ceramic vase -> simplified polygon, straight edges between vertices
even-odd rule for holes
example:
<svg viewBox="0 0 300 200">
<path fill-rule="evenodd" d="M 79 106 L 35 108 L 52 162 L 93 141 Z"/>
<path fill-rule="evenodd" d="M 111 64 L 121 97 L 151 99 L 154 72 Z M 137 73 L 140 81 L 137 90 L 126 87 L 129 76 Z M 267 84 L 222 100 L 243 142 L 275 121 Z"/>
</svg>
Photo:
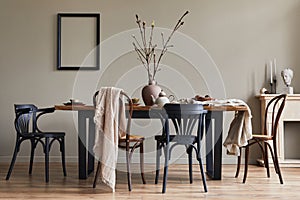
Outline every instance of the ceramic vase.
<svg viewBox="0 0 300 200">
<path fill-rule="evenodd" d="M 149 81 L 149 84 L 143 87 L 142 92 L 142 98 L 146 106 L 152 106 L 154 104 L 153 100 L 153 96 L 155 100 L 156 99 L 161 91 L 161 89 L 156 83 L 156 81 Z"/>
</svg>

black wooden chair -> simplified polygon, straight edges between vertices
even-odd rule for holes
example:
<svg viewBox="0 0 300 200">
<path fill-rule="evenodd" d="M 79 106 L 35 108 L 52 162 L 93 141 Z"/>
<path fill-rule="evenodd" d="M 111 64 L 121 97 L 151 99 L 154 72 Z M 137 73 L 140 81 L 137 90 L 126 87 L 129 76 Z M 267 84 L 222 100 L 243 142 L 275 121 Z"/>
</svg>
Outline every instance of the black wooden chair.
<svg viewBox="0 0 300 200">
<path fill-rule="evenodd" d="M 126 136 L 123 138 L 119 138 L 119 143 L 118 147 L 125 150 L 126 152 L 127 175 L 128 183 L 128 190 L 130 191 L 132 190 L 131 177 L 131 161 L 134 151 L 134 150 L 139 148 L 140 152 L 140 167 L 142 180 L 143 184 L 146 184 L 146 182 L 144 174 L 144 142 L 145 138 L 142 136 L 136 135 L 132 135 L 131 132 L 131 119 L 133 111 L 133 104 L 131 99 L 126 93 L 122 91 L 120 97 L 122 102 L 123 101 L 128 102 L 127 124 L 126 129 Z M 100 160 L 99 162 L 98 160 L 96 173 L 95 175 L 93 184 L 93 188 L 95 188 L 97 183 L 97 180 L 100 174 L 101 164 Z M 96 108 L 96 100 L 98 96 L 99 92 L 100 91 L 96 91 L 93 97 L 93 103 Z"/>
<path fill-rule="evenodd" d="M 38 127 L 38 119 L 43 115 L 49 113 L 53 113 L 55 109 L 53 108 L 46 108 L 38 109 L 35 105 L 31 104 L 22 104 L 18 105 L 14 105 L 15 109 L 15 113 L 16 117 L 14 122 L 16 133 L 16 140 L 15 147 L 12 159 L 6 178 L 6 180 L 9 180 L 17 157 L 18 152 L 20 151 L 20 147 L 23 142 L 28 140 L 31 144 L 31 149 L 29 170 L 29 174 L 32 174 L 32 172 L 35 150 L 39 142 L 40 144 L 41 142 L 45 156 L 45 181 L 49 183 L 49 153 L 52 145 L 54 141 L 58 141 L 60 145 L 61 156 L 62 160 L 63 173 L 66 177 L 65 156 L 65 149 L 64 140 L 65 132 L 42 132 Z"/>
<path fill-rule="evenodd" d="M 237 178 L 239 174 L 241 162 L 241 158 L 242 148 L 245 148 L 245 168 L 244 172 L 243 183 L 247 182 L 246 181 L 248 169 L 249 147 L 254 144 L 258 144 L 262 152 L 263 157 L 264 161 L 264 165 L 267 170 L 267 177 L 270 177 L 269 165 L 268 156 L 268 150 L 270 151 L 273 161 L 275 170 L 278 175 L 280 183 L 283 184 L 283 181 L 280 169 L 278 160 L 277 147 L 277 140 L 278 124 L 285 105 L 286 98 L 286 94 L 282 94 L 275 97 L 270 100 L 265 110 L 265 115 L 264 117 L 265 121 L 264 126 L 264 130 L 262 134 L 253 134 L 252 140 L 249 140 L 248 145 L 240 148 L 240 156 L 238 156 L 238 160 L 236 173 L 235 177 Z"/>
<path fill-rule="evenodd" d="M 205 113 L 208 111 L 203 110 L 203 106 L 199 104 L 165 104 L 161 115 L 162 123 L 164 124 L 163 133 L 164 134 L 155 136 L 155 140 L 157 141 L 157 150 L 156 171 L 155 184 L 157 184 L 159 176 L 160 159 L 162 148 L 164 149 L 165 161 L 162 193 L 165 193 L 167 181 L 169 160 L 170 159 L 173 148 L 179 145 L 184 145 L 186 148 L 186 153 L 188 154 L 189 170 L 190 183 L 194 182 L 193 181 L 192 168 L 192 153 L 195 149 L 197 159 L 199 163 L 205 193 L 207 190 L 206 179 L 203 167 L 201 156 L 201 141 L 203 137 L 204 123 L 203 125 Z M 171 121 L 174 126 L 175 130 L 175 134 L 171 134 L 170 131 L 169 121 Z"/>
</svg>

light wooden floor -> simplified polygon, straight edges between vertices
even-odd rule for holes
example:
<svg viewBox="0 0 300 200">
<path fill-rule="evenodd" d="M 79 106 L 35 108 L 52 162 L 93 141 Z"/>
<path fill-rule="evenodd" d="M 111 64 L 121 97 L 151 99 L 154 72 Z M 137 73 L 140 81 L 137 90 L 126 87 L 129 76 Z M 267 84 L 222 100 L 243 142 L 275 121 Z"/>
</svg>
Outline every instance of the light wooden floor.
<svg viewBox="0 0 300 200">
<path fill-rule="evenodd" d="M 277 177 L 272 167 L 271 172 L 271 178 L 266 178 L 266 174 L 264 168 L 255 166 L 250 166 L 248 177 L 246 184 L 242 184 L 242 173 L 238 179 L 234 178 L 235 169 L 235 165 L 224 165 L 222 179 L 221 181 L 207 180 L 208 192 L 204 194 L 198 166 L 194 165 L 194 183 L 189 185 L 188 176 L 188 170 L 187 165 L 171 165 L 169 169 L 169 175 L 167 187 L 167 193 L 161 194 L 162 181 L 160 180 L 159 184 L 154 185 L 154 173 L 150 170 L 146 173 L 147 185 L 141 184 L 141 180 L 139 174 L 133 174 L 133 188 L 132 192 L 128 192 L 127 187 L 127 180 L 124 172 L 117 171 L 117 184 L 115 193 L 111 193 L 104 185 L 99 183 L 96 189 L 92 189 L 93 176 L 86 180 L 81 180 L 77 179 L 77 164 L 68 164 L 67 167 L 68 176 L 63 178 L 60 163 L 51 163 L 50 172 L 50 181 L 48 185 L 44 181 L 44 165 L 41 163 L 35 163 L 34 167 L 33 176 L 27 175 L 27 165 L 17 163 L 9 181 L 5 180 L 8 164 L 0 164 L 0 199 L 83 199 L 132 199 L 130 200 L 141 199 L 145 200 L 168 199 L 172 200 L 183 199 L 199 198 L 214 199 L 260 199 L 300 199 L 300 168 L 282 168 L 284 181 L 284 185 L 280 185 Z M 150 169 L 154 166 L 146 166 Z"/>
</svg>

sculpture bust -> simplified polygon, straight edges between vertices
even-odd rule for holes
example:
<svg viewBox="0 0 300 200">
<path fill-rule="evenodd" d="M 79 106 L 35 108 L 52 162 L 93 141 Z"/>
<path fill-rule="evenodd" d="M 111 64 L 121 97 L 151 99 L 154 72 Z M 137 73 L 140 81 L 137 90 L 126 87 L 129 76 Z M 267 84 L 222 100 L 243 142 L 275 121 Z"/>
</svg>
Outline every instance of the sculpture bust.
<svg viewBox="0 0 300 200">
<path fill-rule="evenodd" d="M 287 68 L 285 69 L 281 72 L 281 75 L 286 86 L 289 87 L 291 83 L 293 76 L 293 71 L 291 69 Z"/>
</svg>

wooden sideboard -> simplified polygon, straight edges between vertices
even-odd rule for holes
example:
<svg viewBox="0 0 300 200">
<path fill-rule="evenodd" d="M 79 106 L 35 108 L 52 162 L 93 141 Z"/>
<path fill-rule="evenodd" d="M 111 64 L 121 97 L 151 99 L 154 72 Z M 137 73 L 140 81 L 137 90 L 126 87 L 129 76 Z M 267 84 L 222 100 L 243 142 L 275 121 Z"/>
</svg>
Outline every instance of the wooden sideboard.
<svg viewBox="0 0 300 200">
<path fill-rule="evenodd" d="M 300 152 L 299 155 L 299 159 L 289 159 L 285 158 L 285 148 L 289 148 L 285 146 L 285 137 L 287 137 L 287 135 L 285 135 L 285 122 L 300 122 L 300 94 L 291 94 L 287 96 L 286 103 L 285 107 L 283 111 L 282 116 L 279 122 L 278 131 L 278 150 L 279 162 L 282 163 L 300 163 Z M 264 116 L 266 107 L 269 101 L 278 94 L 263 94 L 256 97 L 260 99 L 261 105 L 261 117 L 262 115 L 261 123 L 261 127 L 262 131 L 263 131 L 265 120 L 263 116 Z"/>
</svg>

